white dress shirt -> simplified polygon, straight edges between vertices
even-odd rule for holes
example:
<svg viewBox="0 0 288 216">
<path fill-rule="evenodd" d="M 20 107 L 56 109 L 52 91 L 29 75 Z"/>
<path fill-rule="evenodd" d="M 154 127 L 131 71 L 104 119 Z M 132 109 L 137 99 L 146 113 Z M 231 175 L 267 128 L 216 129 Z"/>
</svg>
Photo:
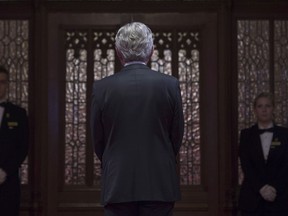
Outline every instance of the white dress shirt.
<svg viewBox="0 0 288 216">
<path fill-rule="evenodd" d="M 4 109 L 5 111 L 4 106 L 3 108 L 0 104 L 0 126 L 1 128 L 2 118 L 3 120 Z M 6 99 L 2 99 L 4 100 L 0 100 L 0 103 L 5 102 L 6 102 Z"/>
<path fill-rule="evenodd" d="M 270 147 L 272 142 L 273 134 L 272 132 L 265 132 L 260 135 L 260 136 L 262 147 L 263 153 L 265 160 L 267 160 L 269 153 Z M 264 129 L 273 127 L 273 123 L 270 124 L 266 127 L 265 128 L 258 124 L 259 129 Z"/>
<path fill-rule="evenodd" d="M 4 112 L 4 107 L 0 106 L 0 128 L 1 126 L 2 120 Z"/>
</svg>

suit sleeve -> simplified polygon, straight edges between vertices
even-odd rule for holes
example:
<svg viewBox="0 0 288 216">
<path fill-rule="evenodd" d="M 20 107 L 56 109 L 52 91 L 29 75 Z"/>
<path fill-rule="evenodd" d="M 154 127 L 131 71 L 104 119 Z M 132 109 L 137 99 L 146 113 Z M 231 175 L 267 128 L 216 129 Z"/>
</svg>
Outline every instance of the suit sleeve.
<svg viewBox="0 0 288 216">
<path fill-rule="evenodd" d="M 257 176 L 257 172 L 256 168 L 253 164 L 250 158 L 249 149 L 249 132 L 246 130 L 242 130 L 240 134 L 239 154 L 240 161 L 241 167 L 247 183 L 249 182 L 250 187 L 254 190 L 254 192 L 258 193 L 259 191 L 266 183 L 264 179 Z"/>
<path fill-rule="evenodd" d="M 14 137 L 11 137 L 12 141 L 15 146 L 15 151 L 13 151 L 10 155 L 9 159 L 7 159 L 4 163 L 2 167 L 8 175 L 10 175 L 14 173 L 18 173 L 18 170 L 21 165 L 25 159 L 28 153 L 29 139 L 29 130 L 28 117 L 26 112 L 24 109 L 20 109 L 17 111 L 18 119 L 18 127 L 15 132 Z"/>
<path fill-rule="evenodd" d="M 281 140 L 283 143 L 284 147 L 282 157 L 281 164 L 279 164 L 277 175 L 273 176 L 273 180 L 270 184 L 278 191 L 286 191 L 288 179 L 288 129 L 285 128 L 285 130 L 283 130 L 283 137 Z"/>
<path fill-rule="evenodd" d="M 99 160 L 102 161 L 102 157 L 104 152 L 105 145 L 104 140 L 104 131 L 102 121 L 101 122 L 102 117 L 100 97 L 99 90 L 97 83 L 98 82 L 95 82 L 93 88 L 92 100 L 91 109 L 91 126 L 92 142 L 94 149 L 95 152 Z"/>
<path fill-rule="evenodd" d="M 184 130 L 184 120 L 182 104 L 181 92 L 180 89 L 179 82 L 180 81 L 176 80 L 175 88 L 174 93 L 175 91 L 175 103 L 173 117 L 172 121 L 172 125 L 170 133 L 170 138 L 172 142 L 175 155 L 177 155 L 179 152 L 182 142 Z"/>
</svg>

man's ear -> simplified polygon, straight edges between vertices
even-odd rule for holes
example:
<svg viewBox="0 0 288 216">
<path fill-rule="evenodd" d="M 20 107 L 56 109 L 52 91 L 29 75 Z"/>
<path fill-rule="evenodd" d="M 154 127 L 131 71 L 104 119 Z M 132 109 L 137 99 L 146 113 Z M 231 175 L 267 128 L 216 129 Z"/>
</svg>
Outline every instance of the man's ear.
<svg viewBox="0 0 288 216">
<path fill-rule="evenodd" d="M 152 55 L 153 55 L 154 50 L 154 46 L 153 44 L 151 51 L 151 52 L 146 62 L 146 65 L 150 60 Z"/>
<path fill-rule="evenodd" d="M 117 55 L 122 65 L 125 65 L 125 63 L 122 53 L 116 48 L 115 48 Z"/>
</svg>

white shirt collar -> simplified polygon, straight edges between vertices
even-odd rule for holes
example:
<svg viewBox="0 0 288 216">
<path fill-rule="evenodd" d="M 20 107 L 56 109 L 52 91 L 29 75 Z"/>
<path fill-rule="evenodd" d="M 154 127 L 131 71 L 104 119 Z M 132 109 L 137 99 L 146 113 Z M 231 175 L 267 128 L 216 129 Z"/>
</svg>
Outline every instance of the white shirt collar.
<svg viewBox="0 0 288 216">
<path fill-rule="evenodd" d="M 273 127 L 273 122 L 272 122 L 265 127 L 259 123 L 258 124 L 259 129 L 264 129 Z"/>
<path fill-rule="evenodd" d="M 128 62 L 124 64 L 124 67 L 129 65 L 136 64 L 141 64 L 146 65 L 146 63 L 141 61 L 130 61 L 132 62 Z"/>
</svg>

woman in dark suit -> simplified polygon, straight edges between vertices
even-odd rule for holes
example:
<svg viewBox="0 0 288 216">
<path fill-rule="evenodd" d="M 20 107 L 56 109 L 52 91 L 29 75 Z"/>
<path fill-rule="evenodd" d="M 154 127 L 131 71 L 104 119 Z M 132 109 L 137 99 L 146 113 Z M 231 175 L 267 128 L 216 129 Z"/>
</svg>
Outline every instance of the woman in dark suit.
<svg viewBox="0 0 288 216">
<path fill-rule="evenodd" d="M 273 115 L 274 103 L 272 95 L 268 93 L 261 93 L 254 99 L 254 112 L 256 117 L 257 123 L 251 127 L 242 130 L 240 136 L 239 155 L 244 178 L 240 191 L 239 200 L 239 207 L 242 216 L 288 216 L 288 129 L 283 127 L 277 126 L 273 121 Z"/>
<path fill-rule="evenodd" d="M 19 216 L 20 196 L 20 186 L 19 169 L 26 157 L 28 152 L 28 142 L 29 138 L 28 123 L 28 118 L 25 110 L 17 105 L 7 101 L 7 96 L 9 72 L 4 67 L 0 66 L 0 216 Z"/>
</svg>

